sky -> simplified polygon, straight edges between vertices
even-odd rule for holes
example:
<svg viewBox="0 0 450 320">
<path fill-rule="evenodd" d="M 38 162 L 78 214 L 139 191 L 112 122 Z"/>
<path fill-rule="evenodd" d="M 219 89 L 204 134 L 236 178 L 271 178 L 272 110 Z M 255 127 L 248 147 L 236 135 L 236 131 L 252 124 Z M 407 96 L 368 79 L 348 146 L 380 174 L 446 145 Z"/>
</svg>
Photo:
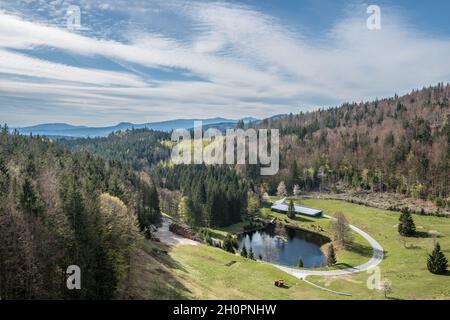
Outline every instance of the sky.
<svg viewBox="0 0 450 320">
<path fill-rule="evenodd" d="M 0 0 L 0 122 L 14 127 L 45 123 L 63 123 L 103 126 L 124 122 L 142 123 L 181 118 L 223 117 L 237 119 L 248 116 L 263 118 L 279 114 L 337 106 L 345 102 L 366 101 L 406 93 L 414 89 L 450 81 L 450 2 L 446 0 L 422 1 L 379 1 L 289 0 L 204 1 L 102 0 Z M 380 7 L 380 29 L 370 30 L 365 22 L 372 15 L 366 11 L 370 4 Z M 67 22 L 73 5 L 80 10 L 80 26 L 68 27 Z"/>
</svg>

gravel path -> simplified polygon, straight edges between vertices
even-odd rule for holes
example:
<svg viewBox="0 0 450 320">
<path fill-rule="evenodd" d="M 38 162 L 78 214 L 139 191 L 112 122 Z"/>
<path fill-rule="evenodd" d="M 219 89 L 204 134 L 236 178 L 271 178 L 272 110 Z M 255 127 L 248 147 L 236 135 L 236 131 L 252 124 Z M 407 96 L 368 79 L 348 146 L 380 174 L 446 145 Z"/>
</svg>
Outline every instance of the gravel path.
<svg viewBox="0 0 450 320">
<path fill-rule="evenodd" d="M 197 246 L 199 243 L 196 241 L 190 239 L 184 238 L 169 231 L 170 220 L 164 217 L 163 218 L 162 226 L 158 228 L 156 232 L 155 231 L 155 236 L 160 239 L 160 241 L 170 246 L 175 246 L 186 245 Z"/>
</svg>

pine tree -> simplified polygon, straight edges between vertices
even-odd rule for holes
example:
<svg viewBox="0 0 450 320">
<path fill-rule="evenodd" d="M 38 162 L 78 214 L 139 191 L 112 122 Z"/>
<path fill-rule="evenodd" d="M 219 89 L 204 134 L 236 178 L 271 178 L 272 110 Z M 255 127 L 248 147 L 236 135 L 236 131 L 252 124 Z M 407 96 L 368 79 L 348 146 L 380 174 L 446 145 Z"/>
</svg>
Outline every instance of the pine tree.
<svg viewBox="0 0 450 320">
<path fill-rule="evenodd" d="M 295 209 L 294 204 L 292 200 L 290 200 L 288 208 L 287 216 L 291 219 L 294 219 L 295 217 Z"/>
<path fill-rule="evenodd" d="M 248 253 L 248 258 L 252 260 L 254 260 L 254 254 L 252 246 L 251 245 Z"/>
<path fill-rule="evenodd" d="M 404 210 L 400 216 L 399 221 L 398 228 L 398 232 L 403 236 L 411 236 L 415 234 L 416 228 L 412 217 L 409 211 L 410 210 Z"/>
<path fill-rule="evenodd" d="M 445 256 L 441 250 L 440 245 L 437 241 L 435 245 L 433 252 L 429 256 L 427 262 L 427 267 L 430 272 L 434 274 L 442 274 L 446 273 L 448 261 Z"/>
<path fill-rule="evenodd" d="M 327 264 L 328 266 L 332 266 L 336 264 L 337 260 L 336 259 L 334 247 L 331 243 L 328 248 L 327 257 Z"/>
<path fill-rule="evenodd" d="M 223 249 L 228 252 L 233 253 L 235 252 L 234 247 L 233 239 L 230 234 L 228 234 L 225 239 L 223 243 Z"/>
<path fill-rule="evenodd" d="M 19 200 L 21 209 L 30 216 L 34 216 L 35 217 L 39 214 L 40 210 L 40 207 L 38 202 L 38 198 L 35 191 L 33 186 L 29 178 L 25 178 L 22 188 L 22 193 L 20 194 L 20 198 Z"/>
<path fill-rule="evenodd" d="M 301 257 L 299 257 L 298 262 L 298 266 L 299 268 L 303 268 L 304 266 L 304 265 L 303 261 Z"/>
<path fill-rule="evenodd" d="M 245 244 L 244 244 L 241 250 L 241 255 L 242 257 L 247 258 L 248 256 L 248 255 Z"/>
</svg>

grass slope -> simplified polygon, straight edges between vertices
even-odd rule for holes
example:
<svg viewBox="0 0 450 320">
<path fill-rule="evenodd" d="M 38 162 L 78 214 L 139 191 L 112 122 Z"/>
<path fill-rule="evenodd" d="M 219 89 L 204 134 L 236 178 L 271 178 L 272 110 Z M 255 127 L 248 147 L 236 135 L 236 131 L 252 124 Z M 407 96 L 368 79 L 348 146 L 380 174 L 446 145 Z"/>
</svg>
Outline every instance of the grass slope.
<svg viewBox="0 0 450 320">
<path fill-rule="evenodd" d="M 426 265 L 427 256 L 432 251 L 435 239 L 439 241 L 445 255 L 450 258 L 450 219 L 441 217 L 413 215 L 419 236 L 406 238 L 405 243 L 398 234 L 397 226 L 400 213 L 362 206 L 340 201 L 307 199 L 302 202 L 306 205 L 319 207 L 325 210 L 327 214 L 333 215 L 338 211 L 343 212 L 351 224 L 355 225 L 367 232 L 381 244 L 386 252 L 384 261 L 380 264 L 381 278 L 388 278 L 392 283 L 392 292 L 389 296 L 395 299 L 450 299 L 450 271 L 445 275 L 434 275 L 428 272 Z M 354 293 L 355 298 L 367 299 L 374 298 L 380 298 L 380 294 L 367 288 L 366 282 L 370 274 L 362 273 L 342 278 L 337 277 L 333 278 L 311 277 L 314 282 L 334 290 Z M 428 235 L 430 231 L 439 233 L 437 239 Z"/>
<path fill-rule="evenodd" d="M 366 282 L 373 274 L 366 273 L 337 277 L 308 277 L 310 281 L 333 290 L 351 293 L 352 297 L 345 297 L 322 291 L 284 273 L 269 265 L 236 256 L 215 248 L 204 245 L 168 248 L 160 244 L 147 244 L 147 252 L 151 253 L 151 261 L 144 257 L 137 263 L 140 267 L 140 274 L 136 275 L 144 289 L 140 289 L 141 297 L 169 299 L 176 297 L 190 299 L 385 299 L 381 291 L 368 289 Z M 386 250 L 385 260 L 380 264 L 381 279 L 388 278 L 392 283 L 393 292 L 388 295 L 390 299 L 450 299 L 450 274 L 440 276 L 429 273 L 426 267 L 427 254 L 432 250 L 435 239 L 429 236 L 427 232 L 436 230 L 440 235 L 438 239 L 446 256 L 450 258 L 450 219 L 441 217 L 413 216 L 421 236 L 413 238 L 406 238 L 406 245 L 397 233 L 397 226 L 399 213 L 361 206 L 341 201 L 308 199 L 300 202 L 305 205 L 324 209 L 326 214 L 333 215 L 338 211 L 343 212 L 351 224 L 359 227 L 367 232 L 379 242 Z M 368 245 L 363 238 L 355 237 L 355 249 L 338 252 L 338 262 L 354 265 L 366 262 L 370 258 L 371 250 L 367 251 Z M 316 229 L 319 224 L 327 234 L 329 221 L 323 219 L 308 221 L 299 217 L 292 222 L 306 228 Z M 276 288 L 272 282 L 277 279 L 285 279 L 287 288 Z M 237 225 L 220 232 L 240 230 L 242 226 Z M 167 254 L 159 251 L 168 250 Z"/>
</svg>

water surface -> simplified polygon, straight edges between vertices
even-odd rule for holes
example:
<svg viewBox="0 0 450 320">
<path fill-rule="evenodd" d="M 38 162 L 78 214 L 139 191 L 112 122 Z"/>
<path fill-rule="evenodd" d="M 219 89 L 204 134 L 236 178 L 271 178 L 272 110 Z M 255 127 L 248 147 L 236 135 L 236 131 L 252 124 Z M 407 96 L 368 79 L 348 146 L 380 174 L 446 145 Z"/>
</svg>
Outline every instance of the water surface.
<svg viewBox="0 0 450 320">
<path fill-rule="evenodd" d="M 311 268 L 325 266 L 326 258 L 320 249 L 321 246 L 327 242 L 326 238 L 306 231 L 287 229 L 287 237 L 280 237 L 274 234 L 273 229 L 269 227 L 263 230 L 255 231 L 243 234 L 239 240 L 239 250 L 245 245 L 248 252 L 252 246 L 255 259 L 261 259 L 265 261 L 287 266 L 297 266 L 299 258 L 301 256 L 305 268 Z"/>
</svg>

